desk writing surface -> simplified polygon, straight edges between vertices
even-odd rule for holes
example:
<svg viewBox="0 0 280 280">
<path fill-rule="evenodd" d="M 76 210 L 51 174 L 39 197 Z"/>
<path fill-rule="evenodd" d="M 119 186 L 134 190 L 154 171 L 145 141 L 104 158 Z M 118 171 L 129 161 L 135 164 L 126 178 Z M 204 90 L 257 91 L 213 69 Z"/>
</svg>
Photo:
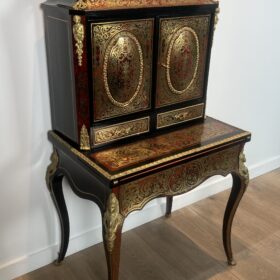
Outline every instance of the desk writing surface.
<svg viewBox="0 0 280 280">
<path fill-rule="evenodd" d="M 250 133 L 244 131 L 209 117 L 203 122 L 158 136 L 111 148 L 90 154 L 90 158 L 98 165 L 111 174 L 115 174 L 123 171 L 141 167 L 150 163 L 161 163 L 162 160 L 166 161 L 183 156 L 196 150 L 201 150 L 220 145 L 231 141 L 250 136 Z"/>
</svg>

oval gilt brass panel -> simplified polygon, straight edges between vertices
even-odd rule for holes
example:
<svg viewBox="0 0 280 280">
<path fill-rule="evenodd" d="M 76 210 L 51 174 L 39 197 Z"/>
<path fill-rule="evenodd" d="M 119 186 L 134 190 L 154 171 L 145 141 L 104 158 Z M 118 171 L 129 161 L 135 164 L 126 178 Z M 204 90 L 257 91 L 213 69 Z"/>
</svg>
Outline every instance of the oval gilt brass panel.
<svg viewBox="0 0 280 280">
<path fill-rule="evenodd" d="M 188 27 L 182 27 L 175 32 L 170 42 L 168 51 L 167 56 L 167 62 L 166 73 L 168 86 L 172 93 L 181 95 L 187 92 L 190 88 L 194 82 L 197 75 L 199 63 L 199 41 L 198 37 L 196 33 L 192 28 Z"/>
<path fill-rule="evenodd" d="M 110 41 L 106 49 L 105 53 L 103 75 L 106 94 L 111 102 L 116 106 L 121 107 L 125 107 L 132 103 L 140 92 L 143 83 L 144 65 L 142 48 L 136 36 L 127 31 L 121 31 L 114 36 Z"/>
</svg>

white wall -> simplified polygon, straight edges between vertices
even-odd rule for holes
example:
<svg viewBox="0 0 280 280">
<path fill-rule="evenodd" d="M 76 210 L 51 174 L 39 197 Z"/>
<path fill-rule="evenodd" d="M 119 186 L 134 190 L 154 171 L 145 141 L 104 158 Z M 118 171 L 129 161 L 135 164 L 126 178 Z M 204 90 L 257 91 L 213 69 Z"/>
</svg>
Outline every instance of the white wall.
<svg viewBox="0 0 280 280">
<path fill-rule="evenodd" d="M 51 147 L 46 138 L 46 133 L 50 128 L 50 117 L 42 13 L 39 7 L 42 0 L 1 0 L 0 5 L 0 127 L 1 134 L 0 141 L 1 152 L 0 168 L 0 279 L 10 279 L 51 262 L 56 256 L 59 231 L 56 215 L 44 181 L 45 172 L 51 151 Z M 279 73 L 280 57 L 280 22 L 279 15 L 280 3 L 276 0 L 264 1 L 222 0 L 220 20 L 215 36 L 210 76 L 208 100 L 208 114 L 245 129 L 252 131 L 254 137 L 246 150 L 251 174 L 255 176 L 280 166 L 280 77 Z M 101 220 L 96 206 L 89 202 L 80 200 L 65 186 L 67 200 L 72 227 L 71 232 L 70 254 L 101 240 L 100 224 Z M 228 187 L 229 180 L 213 180 L 208 181 L 209 188 L 202 187 L 196 191 L 175 200 L 176 209 Z M 164 214 L 164 206 L 161 199 L 149 204 L 144 211 L 129 217 L 126 223 L 126 230 Z"/>
</svg>

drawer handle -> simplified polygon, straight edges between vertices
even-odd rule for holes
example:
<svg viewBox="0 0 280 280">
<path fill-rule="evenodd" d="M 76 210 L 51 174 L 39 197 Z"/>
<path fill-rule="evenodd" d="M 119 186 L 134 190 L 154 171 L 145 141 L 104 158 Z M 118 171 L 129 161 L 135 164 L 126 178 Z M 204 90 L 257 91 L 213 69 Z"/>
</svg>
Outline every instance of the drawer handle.
<svg viewBox="0 0 280 280">
<path fill-rule="evenodd" d="M 116 130 L 116 135 L 120 137 L 130 134 L 132 130 L 132 127 L 128 127 L 126 128 L 122 128 L 117 131 Z"/>
<path fill-rule="evenodd" d="M 190 113 L 188 112 L 184 112 L 186 113 L 181 113 L 174 115 L 174 120 L 178 121 L 182 121 L 186 119 L 190 116 Z"/>
</svg>

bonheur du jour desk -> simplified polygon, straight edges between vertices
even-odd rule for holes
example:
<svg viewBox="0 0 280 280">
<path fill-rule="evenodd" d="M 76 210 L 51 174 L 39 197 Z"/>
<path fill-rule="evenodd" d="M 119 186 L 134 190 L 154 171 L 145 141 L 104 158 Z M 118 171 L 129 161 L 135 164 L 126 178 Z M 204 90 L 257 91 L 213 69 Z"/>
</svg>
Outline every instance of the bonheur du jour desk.
<svg viewBox="0 0 280 280">
<path fill-rule="evenodd" d="M 233 257 L 231 245 L 231 227 L 236 210 L 249 182 L 248 170 L 245 165 L 245 157 L 243 151 L 245 143 L 249 141 L 251 137 L 250 133 L 231 126 L 211 118 L 207 117 L 204 121 L 185 128 L 122 145 L 95 152 L 82 152 L 73 147 L 60 136 L 54 132 L 49 132 L 49 139 L 55 148 L 51 158 L 51 163 L 48 168 L 46 178 L 48 186 L 59 216 L 61 225 L 61 245 L 57 263 L 63 262 L 69 242 L 69 219 L 62 189 L 62 178 L 66 176 L 74 193 L 80 197 L 95 202 L 100 208 L 103 224 L 103 237 L 107 260 L 109 274 L 108 279 L 113 280 L 118 280 L 122 229 L 125 218 L 133 211 L 140 210 L 150 201 L 159 197 L 167 197 L 167 217 L 171 214 L 173 196 L 183 194 L 195 188 L 211 176 L 218 175 L 224 176 L 231 174 L 233 178 L 233 185 L 224 216 L 223 233 L 223 243 L 228 262 L 231 266 L 235 264 Z"/>
</svg>

